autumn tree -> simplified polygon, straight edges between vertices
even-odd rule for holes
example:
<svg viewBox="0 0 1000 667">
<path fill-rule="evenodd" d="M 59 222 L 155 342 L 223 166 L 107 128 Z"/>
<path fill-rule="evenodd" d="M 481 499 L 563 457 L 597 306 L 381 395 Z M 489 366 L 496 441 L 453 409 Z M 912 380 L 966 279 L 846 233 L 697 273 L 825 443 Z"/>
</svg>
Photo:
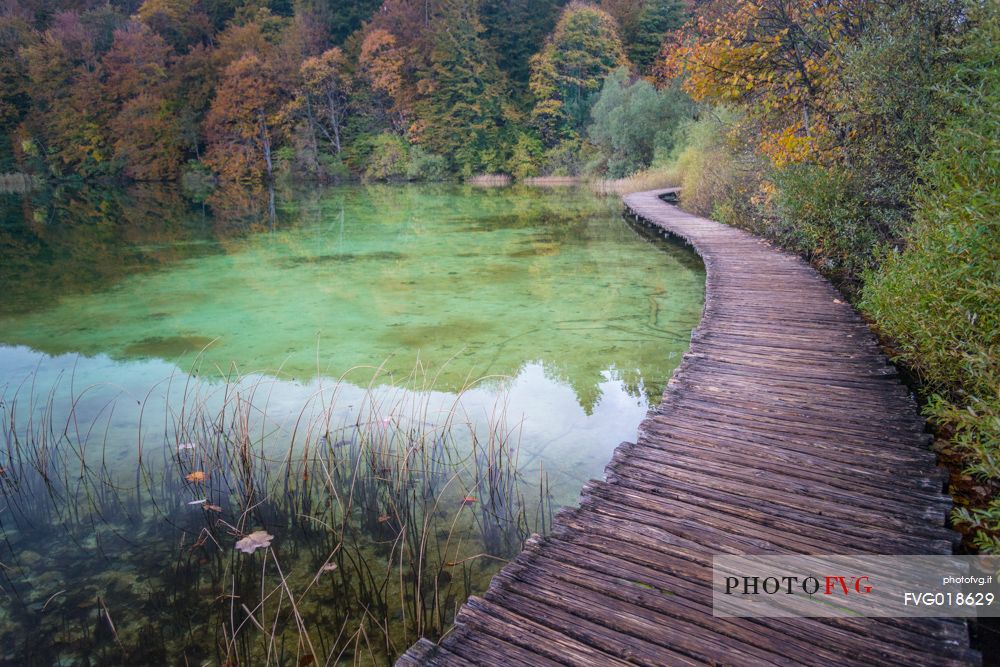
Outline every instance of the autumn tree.
<svg viewBox="0 0 1000 667">
<path fill-rule="evenodd" d="M 871 218 L 881 238 L 891 237 L 907 209 L 915 176 L 913 170 L 937 120 L 933 89 L 938 85 L 946 58 L 948 37 L 961 23 L 961 8 L 948 0 L 911 0 L 892 4 L 870 1 L 850 3 L 767 0 L 755 3 L 717 0 L 700 8 L 697 16 L 685 28 L 686 35 L 668 55 L 666 66 L 684 77 L 684 88 L 697 100 L 738 106 L 755 125 L 756 148 L 778 169 L 806 164 L 843 172 L 830 178 L 846 190 L 864 193 L 870 209 L 882 211 Z M 816 189 L 805 179 L 796 187 Z"/>
<path fill-rule="evenodd" d="M 300 67 L 301 86 L 300 93 L 293 104 L 304 114 L 312 131 L 322 133 L 337 154 L 341 153 L 343 146 L 343 130 L 347 115 L 350 88 L 350 77 L 347 71 L 347 59 L 340 48 L 334 47 L 318 56 L 307 58 Z"/>
<path fill-rule="evenodd" d="M 375 29 L 368 33 L 363 40 L 358 61 L 360 78 L 367 84 L 373 94 L 374 110 L 384 116 L 386 122 L 400 132 L 406 127 L 412 104 L 412 95 L 405 85 L 403 69 L 406 62 L 406 52 L 399 44 L 396 36 L 384 29 Z"/>
<path fill-rule="evenodd" d="M 608 73 L 628 63 L 613 19 L 606 13 L 591 5 L 575 2 L 564 9 L 553 33 L 546 41 L 541 51 L 531 59 L 530 88 L 537 101 L 532 112 L 533 120 L 548 145 L 554 145 L 560 141 L 578 135 L 587 123 L 593 98 Z"/>
<path fill-rule="evenodd" d="M 615 20 L 621 35 L 628 33 L 634 26 L 647 0 L 601 0 L 598 4 L 599 8 L 604 11 Z"/>
<path fill-rule="evenodd" d="M 121 162 L 124 175 L 135 180 L 167 180 L 177 177 L 182 155 L 181 129 L 175 110 L 175 105 L 167 85 L 169 62 L 172 51 L 164 39 L 142 24 L 134 23 L 115 33 L 113 46 L 101 60 L 106 74 L 104 85 L 105 100 L 115 105 L 116 110 L 109 123 L 112 134 L 114 155 Z"/>
<path fill-rule="evenodd" d="M 730 0 L 718 0 L 708 6 L 690 23 L 688 40 L 669 54 L 668 63 L 678 73 L 684 72 L 684 89 L 697 100 L 739 104 L 764 121 L 766 128 L 762 146 L 779 163 L 819 158 L 826 140 L 835 131 L 829 106 L 839 82 L 844 60 L 844 46 L 857 41 L 868 17 L 872 16 L 876 3 L 868 1 L 848 4 L 828 2 L 816 3 L 769 0 L 753 3 Z"/>
<path fill-rule="evenodd" d="M 220 74 L 220 65 L 211 48 L 198 43 L 185 53 L 175 57 L 169 72 L 170 79 L 167 85 L 171 97 L 175 104 L 175 112 L 183 148 L 186 153 L 200 158 L 200 150 L 202 143 L 202 123 L 212 100 Z"/>
<path fill-rule="evenodd" d="M 33 143 L 47 159 L 51 169 L 59 176 L 68 171 L 88 175 L 103 175 L 113 170 L 108 128 L 111 109 L 102 96 L 102 68 L 91 34 L 81 21 L 79 15 L 72 13 L 59 13 L 53 19 L 51 25 L 39 39 L 22 50 L 34 102 L 26 140 Z"/>
<path fill-rule="evenodd" d="M 14 12 L 0 15 L 0 161 L 0 171 L 14 171 L 8 152 L 12 145 L 11 140 L 18 126 L 31 108 L 32 98 L 26 62 L 21 50 L 38 38 L 25 15 Z"/>
<path fill-rule="evenodd" d="M 272 179 L 274 171 L 273 156 L 275 123 L 281 108 L 282 91 L 269 61 L 252 52 L 248 52 L 225 68 L 218 85 L 205 122 L 208 145 L 205 161 L 225 178 L 235 180 L 258 179 Z"/>
<path fill-rule="evenodd" d="M 136 18 L 180 52 L 211 37 L 213 30 L 211 18 L 203 10 L 199 0 L 144 0 L 137 11 Z"/>
</svg>

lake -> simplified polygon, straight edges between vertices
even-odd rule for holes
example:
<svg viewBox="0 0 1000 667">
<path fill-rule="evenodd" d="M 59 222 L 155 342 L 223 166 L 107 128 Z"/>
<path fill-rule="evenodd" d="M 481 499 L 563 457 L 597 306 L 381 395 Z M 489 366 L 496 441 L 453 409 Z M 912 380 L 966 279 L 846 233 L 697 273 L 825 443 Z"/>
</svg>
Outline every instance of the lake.
<svg viewBox="0 0 1000 667">
<path fill-rule="evenodd" d="M 575 503 L 581 484 L 601 473 L 617 443 L 631 439 L 685 350 L 703 305 L 704 269 L 693 252 L 635 230 L 621 217 L 621 202 L 579 190 L 443 186 L 354 186 L 272 191 L 226 189 L 201 198 L 158 186 L 115 190 L 78 188 L 0 196 L 0 419 L 5 447 L 0 464 L 0 596 L 0 652 L 14 665 L 212 664 L 388 664 L 416 638 L 444 633 L 462 600 L 485 589 L 489 579 L 532 533 L 545 533 L 558 507 Z"/>
</svg>

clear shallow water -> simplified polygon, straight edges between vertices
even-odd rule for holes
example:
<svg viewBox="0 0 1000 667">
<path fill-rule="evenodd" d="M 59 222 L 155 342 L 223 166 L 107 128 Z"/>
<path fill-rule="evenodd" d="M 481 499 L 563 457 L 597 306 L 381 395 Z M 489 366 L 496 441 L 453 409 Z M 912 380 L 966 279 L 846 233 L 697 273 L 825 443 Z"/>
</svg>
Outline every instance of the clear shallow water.
<svg viewBox="0 0 1000 667">
<path fill-rule="evenodd" d="M 457 187 L 343 187 L 305 193 L 277 193 L 275 214 L 268 215 L 266 193 L 231 193 L 194 205 L 170 191 L 74 192 L 6 200 L 0 232 L 0 371 L 8 454 L 4 474 L 7 581 L 0 637 L 4 655 L 20 655 L 23 663 L 116 664 L 122 660 L 159 664 L 236 659 L 290 665 L 310 654 L 319 662 L 385 663 L 421 632 L 439 633 L 466 594 L 480 589 L 526 533 L 545 530 L 549 511 L 574 500 L 583 480 L 600 475 L 616 443 L 634 437 L 636 427 L 678 362 L 701 312 L 703 279 L 700 263 L 688 251 L 645 239 L 621 220 L 619 203 L 578 190 L 485 190 Z M 260 527 L 275 535 L 273 549 L 234 557 L 233 541 Z M 249 612 L 224 599 L 226 582 L 246 588 Z M 166 616 L 188 619 L 183 630 L 143 630 Z M 44 639 L 27 651 L 25 629 L 41 623 Z M 48 483 L 38 469 L 81 469 L 56 480 Z M 232 451 L 242 445 L 255 467 L 249 474 Z M 82 519 L 58 507 L 69 502 L 88 506 Z M 300 619 L 279 603 L 282 598 L 297 598 Z M 20 500 L 28 490 L 52 497 L 45 503 Z M 185 480 L 193 472 L 206 472 L 206 481 Z"/>
</svg>

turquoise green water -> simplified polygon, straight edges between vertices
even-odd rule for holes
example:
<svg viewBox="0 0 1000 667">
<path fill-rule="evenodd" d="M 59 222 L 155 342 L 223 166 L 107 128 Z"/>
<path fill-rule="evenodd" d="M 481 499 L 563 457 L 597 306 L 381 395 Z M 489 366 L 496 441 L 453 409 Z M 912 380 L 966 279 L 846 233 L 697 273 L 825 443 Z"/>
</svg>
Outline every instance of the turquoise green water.
<svg viewBox="0 0 1000 667">
<path fill-rule="evenodd" d="M 87 191 L 4 199 L 0 239 L 0 371 L 8 463 L 0 473 L 5 509 L 6 614 L 0 617 L 0 647 L 26 664 L 107 664 L 199 660 L 218 665 L 237 656 L 290 665 L 308 655 L 321 662 L 386 663 L 419 634 L 440 632 L 464 596 L 479 589 L 528 531 L 544 531 L 549 510 L 573 501 L 582 481 L 599 475 L 616 443 L 630 438 L 682 355 L 702 309 L 703 270 L 690 251 L 645 238 L 622 221 L 619 202 L 574 189 L 552 190 L 358 186 L 276 194 L 273 215 L 265 193 L 236 193 L 193 204 L 170 190 Z M 262 526 L 276 537 L 272 549 L 234 558 L 233 541 Z M 218 605 L 229 580 L 257 590 L 259 608 Z M 196 620 L 183 632 L 143 630 L 166 610 Z M 343 608 L 314 593 L 327 558 L 339 564 L 331 591 Z M 267 607 L 276 597 L 297 597 L 304 621 L 289 620 L 289 604 Z M 41 622 L 42 637 L 29 648 L 24 631 Z M 280 562 L 298 589 L 273 580 Z M 24 500 L 49 485 L 49 501 Z M 124 533 L 144 536 L 146 548 L 119 537 Z M 59 504 L 87 505 L 83 519 Z M 260 637 L 283 637 L 282 652 Z M 432 562 L 433 591 L 422 578 Z M 184 479 L 193 472 L 206 472 L 204 482 Z M 148 656 L 137 647 L 155 645 L 160 653 Z M 234 454 L 244 447 L 256 468 Z M 216 602 L 191 609 L 204 594 Z M 180 574 L 177 553 L 188 553 Z M 261 595 L 268 581 L 277 595 Z"/>
</svg>

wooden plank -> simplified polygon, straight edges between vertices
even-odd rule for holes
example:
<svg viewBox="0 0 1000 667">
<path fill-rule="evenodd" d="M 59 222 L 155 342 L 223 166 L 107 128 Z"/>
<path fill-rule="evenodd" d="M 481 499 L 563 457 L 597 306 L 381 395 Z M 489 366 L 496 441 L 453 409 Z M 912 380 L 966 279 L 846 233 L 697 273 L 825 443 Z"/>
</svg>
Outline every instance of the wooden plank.
<svg viewBox="0 0 1000 667">
<path fill-rule="evenodd" d="M 693 216 L 663 203 L 656 191 L 626 196 L 628 213 L 661 235 L 674 234 L 687 241 L 702 257 L 707 271 L 704 315 L 660 403 L 643 421 L 636 444 L 622 443 L 606 469 L 606 481 L 586 484 L 579 507 L 558 512 L 549 538 L 529 540 L 524 551 L 495 576 L 483 598 L 471 598 L 459 611 L 455 630 L 437 646 L 422 640 L 400 659 L 399 665 L 700 665 L 911 665 L 923 667 L 978 665 L 982 657 L 968 646 L 968 628 L 961 619 L 771 618 L 718 618 L 712 615 L 711 567 L 713 554 L 855 554 L 950 554 L 957 535 L 943 525 L 952 500 L 942 493 L 947 474 L 939 467 L 910 392 L 900 382 L 862 318 L 808 265 L 751 234 Z"/>
</svg>

